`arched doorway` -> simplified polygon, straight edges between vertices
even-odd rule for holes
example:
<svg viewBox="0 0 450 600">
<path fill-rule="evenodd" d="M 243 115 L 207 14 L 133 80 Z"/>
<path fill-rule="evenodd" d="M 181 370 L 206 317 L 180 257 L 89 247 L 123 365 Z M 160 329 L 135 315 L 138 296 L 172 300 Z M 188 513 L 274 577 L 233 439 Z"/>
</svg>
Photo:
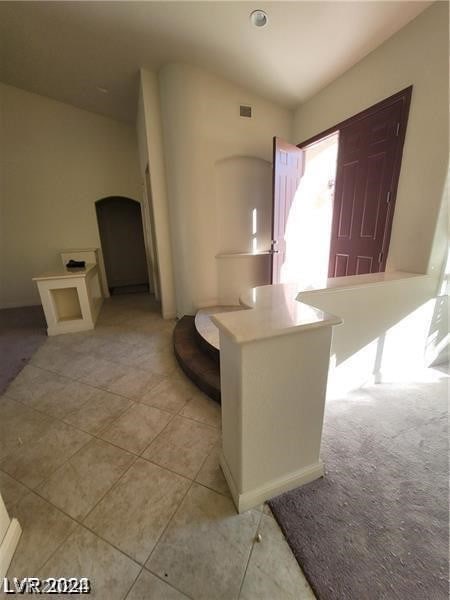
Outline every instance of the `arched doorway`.
<svg viewBox="0 0 450 600">
<path fill-rule="evenodd" d="M 131 199 L 123 197 L 108 197 L 97 201 L 95 204 L 102 250 L 105 266 L 108 287 L 111 294 L 139 292 L 145 292 L 149 289 L 148 271 L 140 203 Z"/>
</svg>

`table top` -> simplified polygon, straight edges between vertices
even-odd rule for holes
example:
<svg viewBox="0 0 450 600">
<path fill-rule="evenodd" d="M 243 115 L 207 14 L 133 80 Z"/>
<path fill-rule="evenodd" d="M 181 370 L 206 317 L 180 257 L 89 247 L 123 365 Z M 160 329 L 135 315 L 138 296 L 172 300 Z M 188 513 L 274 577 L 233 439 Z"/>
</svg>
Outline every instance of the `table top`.
<svg viewBox="0 0 450 600">
<path fill-rule="evenodd" d="M 47 272 L 32 278 L 33 281 L 38 281 L 60 279 L 82 278 L 86 277 L 88 273 L 97 268 L 97 265 L 93 263 L 87 263 L 85 268 L 75 269 L 69 269 L 65 268 L 58 270 Z"/>
</svg>

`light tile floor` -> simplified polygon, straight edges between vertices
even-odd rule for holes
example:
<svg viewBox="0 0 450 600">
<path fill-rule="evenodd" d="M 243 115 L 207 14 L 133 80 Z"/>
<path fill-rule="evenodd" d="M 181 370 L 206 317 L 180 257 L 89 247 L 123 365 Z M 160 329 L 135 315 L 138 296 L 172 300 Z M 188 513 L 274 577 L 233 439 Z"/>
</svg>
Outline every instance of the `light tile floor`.
<svg viewBox="0 0 450 600">
<path fill-rule="evenodd" d="M 163 321 L 149 295 L 128 295 L 106 300 L 95 331 L 48 338 L 0 399 L 0 490 L 10 514 L 18 518 L 24 530 L 8 574 L 12 576 L 90 577 L 93 589 L 90 597 L 102 600 L 262 599 L 273 600 L 293 599 L 310 600 L 315 598 L 267 506 L 237 515 L 217 461 L 220 445 L 220 407 L 193 387 L 177 365 L 171 349 L 173 322 Z"/>
</svg>

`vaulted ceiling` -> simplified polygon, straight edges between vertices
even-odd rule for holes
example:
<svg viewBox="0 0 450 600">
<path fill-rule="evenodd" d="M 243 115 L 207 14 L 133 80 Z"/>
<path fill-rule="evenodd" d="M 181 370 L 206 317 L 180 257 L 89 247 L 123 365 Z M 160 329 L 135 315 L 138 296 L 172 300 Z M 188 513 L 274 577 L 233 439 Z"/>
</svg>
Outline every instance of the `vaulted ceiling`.
<svg viewBox="0 0 450 600">
<path fill-rule="evenodd" d="M 0 80 L 7 83 L 89 110 L 127 121 L 135 119 L 139 67 L 157 69 L 169 62 L 184 62 L 200 66 L 284 106 L 294 107 L 321 89 L 365 56 L 429 6 L 431 2 L 405 1 L 325 2 L 317 1 L 274 1 L 270 2 L 222 1 L 78 2 L 0 2 Z M 258 30 L 251 25 L 248 15 L 257 8 L 265 10 L 269 17 L 269 25 Z"/>
</svg>

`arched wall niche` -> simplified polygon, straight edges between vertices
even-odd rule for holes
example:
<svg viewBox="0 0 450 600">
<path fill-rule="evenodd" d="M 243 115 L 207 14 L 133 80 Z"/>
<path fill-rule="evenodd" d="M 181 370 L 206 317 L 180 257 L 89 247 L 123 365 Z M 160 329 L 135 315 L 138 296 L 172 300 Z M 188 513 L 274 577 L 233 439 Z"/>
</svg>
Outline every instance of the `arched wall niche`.
<svg viewBox="0 0 450 600">
<path fill-rule="evenodd" d="M 258 157 L 234 155 L 215 161 L 215 192 L 217 224 L 217 252 L 216 256 L 218 304 L 238 304 L 240 295 L 251 287 L 270 283 L 270 255 L 266 254 L 270 248 L 272 221 L 272 164 Z"/>
<path fill-rule="evenodd" d="M 272 211 L 272 164 L 260 158 L 249 156 L 231 156 L 218 160 L 215 164 L 216 196 L 218 254 L 268 251 L 270 247 Z"/>
</svg>

